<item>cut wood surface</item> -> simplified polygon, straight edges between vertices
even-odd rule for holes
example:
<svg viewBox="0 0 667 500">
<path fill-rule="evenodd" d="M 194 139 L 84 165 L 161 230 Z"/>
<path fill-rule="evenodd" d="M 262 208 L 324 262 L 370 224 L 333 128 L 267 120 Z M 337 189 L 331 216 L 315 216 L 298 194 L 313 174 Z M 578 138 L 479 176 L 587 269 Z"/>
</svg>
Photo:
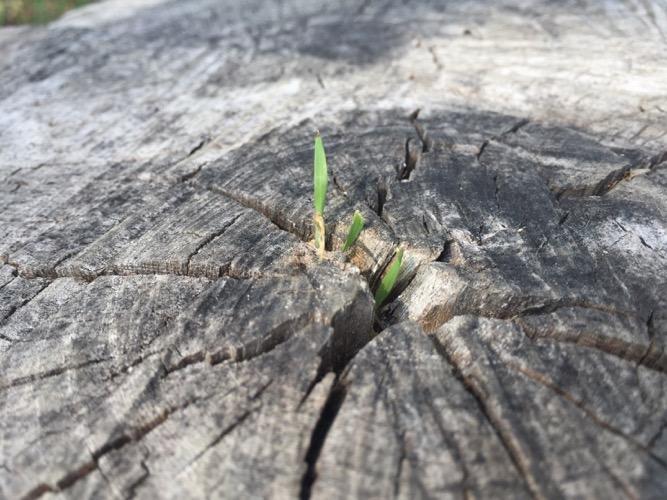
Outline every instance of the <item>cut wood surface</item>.
<svg viewBox="0 0 667 500">
<path fill-rule="evenodd" d="M 106 0 L 72 12 L 46 27 L 0 28 L 0 498 L 379 498 L 610 498 L 664 499 L 667 487 L 667 6 L 661 1 L 387 2 Z M 327 256 L 320 261 L 312 244 L 312 148 L 315 129 L 321 131 L 328 157 Z M 372 294 L 399 247 L 405 251 L 397 286 L 378 312 Z M 353 249 L 340 252 L 355 209 L 362 213 L 366 225 Z"/>
</svg>

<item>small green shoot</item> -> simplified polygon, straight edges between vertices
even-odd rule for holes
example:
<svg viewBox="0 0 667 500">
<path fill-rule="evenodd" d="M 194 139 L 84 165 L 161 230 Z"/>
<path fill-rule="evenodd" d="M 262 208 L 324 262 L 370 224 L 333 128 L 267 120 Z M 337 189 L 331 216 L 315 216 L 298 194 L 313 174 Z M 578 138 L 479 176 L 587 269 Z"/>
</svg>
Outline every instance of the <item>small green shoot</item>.
<svg viewBox="0 0 667 500">
<path fill-rule="evenodd" d="M 390 294 L 397 280 L 402 263 L 403 249 L 399 249 L 393 261 L 390 265 L 380 283 L 375 295 L 375 303 L 376 309 L 380 307 Z"/>
<path fill-rule="evenodd" d="M 351 248 L 354 244 L 359 236 L 363 228 L 364 224 L 364 219 L 359 211 L 355 211 L 353 218 L 352 224 L 350 226 L 346 240 L 344 245 L 341 251 L 345 252 Z"/>
<path fill-rule="evenodd" d="M 315 136 L 314 153 L 314 214 L 313 218 L 315 246 L 321 259 L 324 256 L 326 235 L 325 235 L 324 212 L 328 180 L 327 162 L 322 140 L 318 131 Z"/>
</svg>

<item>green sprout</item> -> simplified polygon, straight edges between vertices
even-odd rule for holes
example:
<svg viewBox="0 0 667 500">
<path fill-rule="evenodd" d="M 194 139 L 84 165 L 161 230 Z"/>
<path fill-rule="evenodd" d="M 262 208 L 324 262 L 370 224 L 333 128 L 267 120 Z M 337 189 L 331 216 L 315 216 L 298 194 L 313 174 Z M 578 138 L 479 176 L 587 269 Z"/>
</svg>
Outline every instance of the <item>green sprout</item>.
<svg viewBox="0 0 667 500">
<path fill-rule="evenodd" d="M 326 234 L 325 236 L 324 213 L 328 180 L 327 166 L 326 157 L 322 141 L 319 132 L 316 132 L 314 148 L 314 214 L 313 218 L 315 246 L 321 259 L 324 255 Z"/>
<path fill-rule="evenodd" d="M 313 229 L 314 243 L 320 259 L 324 258 L 326 237 L 324 218 L 324 211 L 326 203 L 326 196 L 328 184 L 328 179 L 327 160 L 322 140 L 319 132 L 316 132 L 314 144 L 314 174 L 313 178 L 314 190 L 314 199 Z M 355 211 L 351 225 L 343 248 L 343 252 L 349 250 L 354 244 L 358 238 L 364 226 L 364 219 L 359 211 Z"/>
<path fill-rule="evenodd" d="M 375 295 L 375 302 L 376 308 L 379 308 L 387 298 L 391 292 L 397 280 L 402 263 L 403 249 L 399 249 L 393 261 L 389 267 L 380 283 Z"/>
<path fill-rule="evenodd" d="M 354 245 L 362 230 L 364 225 L 364 220 L 360 212 L 358 210 L 354 212 L 352 224 L 350 226 L 346 240 L 344 245 L 341 251 L 345 252 Z"/>
</svg>

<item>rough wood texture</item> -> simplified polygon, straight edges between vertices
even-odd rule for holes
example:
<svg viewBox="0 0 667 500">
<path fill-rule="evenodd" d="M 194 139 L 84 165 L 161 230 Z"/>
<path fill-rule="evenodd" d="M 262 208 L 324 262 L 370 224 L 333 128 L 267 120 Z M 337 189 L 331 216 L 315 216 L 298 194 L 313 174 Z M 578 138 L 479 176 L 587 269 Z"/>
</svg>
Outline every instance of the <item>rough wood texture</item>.
<svg viewBox="0 0 667 500">
<path fill-rule="evenodd" d="M 48 27 L 0 29 L 0 498 L 665 498 L 667 483 L 667 104 L 665 97 L 667 10 L 662 2 L 603 1 L 451 2 L 368 2 L 107 0 L 73 12 Z M 328 257 L 320 263 L 311 246 L 312 132 L 322 132 L 329 157 L 330 187 L 326 212 Z M 404 268 L 386 307 L 376 313 L 371 299 L 380 277 L 398 247 L 405 249 Z M 349 255 L 339 253 L 354 210 L 362 211 L 367 226 Z"/>
</svg>

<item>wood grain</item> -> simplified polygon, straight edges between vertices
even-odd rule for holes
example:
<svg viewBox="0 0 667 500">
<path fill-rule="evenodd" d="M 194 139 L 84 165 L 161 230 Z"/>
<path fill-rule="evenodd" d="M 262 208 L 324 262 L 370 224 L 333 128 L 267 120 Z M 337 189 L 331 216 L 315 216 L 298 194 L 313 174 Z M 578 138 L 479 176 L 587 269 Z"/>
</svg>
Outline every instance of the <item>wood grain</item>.
<svg viewBox="0 0 667 500">
<path fill-rule="evenodd" d="M 627 498 L 662 499 L 667 488 L 667 139 L 665 94 L 667 11 L 661 2 L 428 2 L 218 1 L 106 0 L 72 12 L 47 27 L 0 29 L 0 498 Z M 312 139 L 319 129 L 328 155 L 327 256 L 320 261 L 312 245 Z M 384 308 L 376 310 L 371 297 L 397 248 L 404 249 L 404 267 Z M 349 253 L 340 252 L 355 209 L 363 213 L 366 227 Z"/>
</svg>

